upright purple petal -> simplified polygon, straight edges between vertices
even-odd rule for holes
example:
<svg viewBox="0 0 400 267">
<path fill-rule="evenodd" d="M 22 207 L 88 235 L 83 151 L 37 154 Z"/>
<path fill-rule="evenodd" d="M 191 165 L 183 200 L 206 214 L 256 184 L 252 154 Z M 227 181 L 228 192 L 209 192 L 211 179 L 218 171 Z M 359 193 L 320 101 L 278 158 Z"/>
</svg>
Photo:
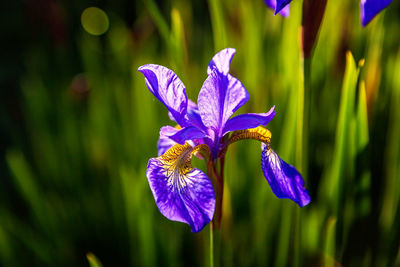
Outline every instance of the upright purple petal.
<svg viewBox="0 0 400 267">
<path fill-rule="evenodd" d="M 236 51 L 235 49 L 231 48 L 225 48 L 216 54 L 209 63 L 207 71 L 208 76 L 209 75 L 216 69 L 223 75 L 227 75 L 229 71 L 231 61 Z"/>
<path fill-rule="evenodd" d="M 276 9 L 277 0 L 264 0 L 265 4 L 270 8 L 274 10 Z M 289 16 L 290 10 L 290 9 L 289 5 L 287 5 L 278 13 L 282 16 L 285 17 Z"/>
<path fill-rule="evenodd" d="M 169 150 L 163 155 L 157 158 L 150 159 L 147 168 L 147 176 L 149 184 L 157 205 L 161 213 L 168 219 L 185 223 L 191 226 L 192 232 L 199 232 L 212 220 L 215 208 L 215 196 L 212 184 L 206 175 L 200 170 L 192 167 L 190 162 L 193 150 L 188 143 L 184 145 L 176 145 Z"/>
<path fill-rule="evenodd" d="M 392 1 L 393 0 L 361 0 L 360 4 L 361 12 L 361 18 L 362 26 L 364 27 L 380 12 L 389 5 Z"/>
<path fill-rule="evenodd" d="M 277 14 L 287 6 L 289 5 L 289 3 L 293 0 L 276 0 L 276 5 L 274 14 L 276 15 Z"/>
<path fill-rule="evenodd" d="M 283 161 L 272 149 L 267 146 L 268 145 L 263 144 L 262 161 L 261 161 L 264 174 L 274 194 L 279 198 L 288 198 L 292 200 L 302 207 L 310 203 L 310 197 L 307 191 L 304 186 L 304 181 L 301 176 L 299 172 L 292 166 Z"/>
<path fill-rule="evenodd" d="M 188 102 L 185 90 L 185 86 L 175 73 L 171 70 L 165 67 L 158 65 L 150 64 L 141 66 L 138 70 L 145 76 L 145 81 L 148 88 L 158 100 L 164 104 L 168 109 L 172 115 L 176 122 L 182 126 L 186 126 L 185 118 L 187 107 L 187 102 Z"/>
<path fill-rule="evenodd" d="M 202 120 L 205 126 L 212 129 L 217 135 L 216 137 L 221 137 L 222 131 L 226 122 L 232 114 L 248 100 L 249 96 L 247 91 L 239 80 L 230 75 L 223 75 L 217 71 L 213 71 L 210 76 L 206 79 L 200 91 L 198 98 L 198 106 Z"/>
<path fill-rule="evenodd" d="M 254 128 L 261 125 L 267 125 L 272 119 L 275 115 L 274 107 L 273 107 L 266 113 L 254 113 L 242 114 L 234 117 L 228 120 L 223 130 L 223 135 L 228 132 L 233 131 Z"/>
</svg>

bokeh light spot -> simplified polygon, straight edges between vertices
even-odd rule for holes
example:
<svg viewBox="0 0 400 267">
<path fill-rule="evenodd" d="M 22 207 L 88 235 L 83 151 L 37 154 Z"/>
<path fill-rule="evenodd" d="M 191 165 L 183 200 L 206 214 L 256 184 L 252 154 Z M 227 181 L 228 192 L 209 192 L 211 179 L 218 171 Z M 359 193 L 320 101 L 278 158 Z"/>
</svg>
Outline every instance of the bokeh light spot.
<svg viewBox="0 0 400 267">
<path fill-rule="evenodd" d="M 82 26 L 89 34 L 96 35 L 101 35 L 105 33 L 108 29 L 109 27 L 109 20 L 107 15 L 104 11 L 99 8 L 95 7 L 90 7 L 85 9 L 82 13 L 81 18 L 81 22 Z"/>
</svg>

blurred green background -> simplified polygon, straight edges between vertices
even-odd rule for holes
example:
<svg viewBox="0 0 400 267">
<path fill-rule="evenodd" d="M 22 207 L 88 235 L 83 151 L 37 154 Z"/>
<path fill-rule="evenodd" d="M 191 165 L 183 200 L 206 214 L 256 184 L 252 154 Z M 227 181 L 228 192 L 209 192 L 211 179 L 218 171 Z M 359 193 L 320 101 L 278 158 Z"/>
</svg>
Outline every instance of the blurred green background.
<svg viewBox="0 0 400 267">
<path fill-rule="evenodd" d="M 157 156 L 156 144 L 160 127 L 170 123 L 166 108 L 152 96 L 136 68 L 147 63 L 161 64 L 175 71 L 184 83 L 189 98 L 195 100 L 205 78 L 207 65 L 212 56 L 222 48 L 233 47 L 237 52 L 232 62 L 231 73 L 241 81 L 250 93 L 250 100 L 238 112 L 265 112 L 274 104 L 277 114 L 268 127 L 272 133 L 272 146 L 285 161 L 296 165 L 296 128 L 298 91 L 301 86 L 299 40 L 302 0 L 293 0 L 289 19 L 274 15 L 261 0 L 157 1 L 86 1 L 28 0 L 24 1 L 6 1 L 1 4 L 2 31 L 0 75 L 1 92 L 0 111 L 0 266 L 90 266 L 86 256 L 90 251 L 106 266 L 208 266 L 208 227 L 194 235 L 186 224 L 168 221 L 157 209 L 145 175 L 148 158 Z M 261 150 L 258 142 L 244 141 L 233 145 L 228 151 L 225 169 L 224 215 L 216 249 L 217 266 L 400 266 L 400 5 L 396 0 L 364 29 L 360 25 L 358 0 L 329 0 L 312 62 L 311 86 L 312 92 L 308 175 L 304 178 L 312 199 L 309 205 L 301 209 L 293 202 L 275 198 L 264 177 L 260 165 Z M 357 65 L 360 59 L 365 59 L 364 67 Z"/>
</svg>

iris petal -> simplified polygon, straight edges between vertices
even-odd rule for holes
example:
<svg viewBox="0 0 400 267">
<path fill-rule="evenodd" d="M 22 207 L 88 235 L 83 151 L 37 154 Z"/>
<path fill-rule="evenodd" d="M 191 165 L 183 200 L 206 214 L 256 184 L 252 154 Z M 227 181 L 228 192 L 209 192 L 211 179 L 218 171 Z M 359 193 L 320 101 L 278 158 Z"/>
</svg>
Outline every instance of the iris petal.
<svg viewBox="0 0 400 267">
<path fill-rule="evenodd" d="M 147 168 L 147 177 L 157 206 L 162 214 L 168 219 L 185 223 L 191 226 L 192 232 L 199 232 L 212 220 L 215 208 L 215 196 L 212 184 L 206 175 L 200 170 L 192 167 L 191 162 L 191 158 L 194 152 L 204 148 L 204 145 L 193 148 L 186 143 L 185 145 L 176 145 L 170 149 L 163 155 L 157 158 L 150 159 Z"/>
<path fill-rule="evenodd" d="M 194 102 L 189 99 L 188 102 L 187 115 L 187 119 L 190 123 L 192 125 L 198 128 L 203 130 L 204 132 L 207 130 L 201 119 L 201 117 L 199 112 L 198 107 Z"/>
<path fill-rule="evenodd" d="M 218 137 L 220 137 L 226 122 L 232 114 L 248 100 L 249 96 L 247 91 L 239 80 L 228 74 L 226 76 L 217 71 L 213 71 L 205 81 L 200 91 L 198 98 L 198 106 L 201 118 L 205 126 L 210 128 L 215 131 Z"/>
<path fill-rule="evenodd" d="M 361 18 L 362 26 L 364 27 L 380 12 L 389 5 L 392 1 L 393 0 L 361 0 L 360 4 L 361 8 Z"/>
<path fill-rule="evenodd" d="M 274 10 L 276 9 L 277 0 L 264 0 L 265 4 L 270 8 Z M 290 11 L 288 10 L 290 9 L 289 5 L 285 6 L 279 13 L 281 16 L 285 17 L 289 16 Z"/>
<path fill-rule="evenodd" d="M 276 0 L 276 6 L 274 14 L 276 15 L 277 14 L 291 2 L 293 0 Z"/>
<path fill-rule="evenodd" d="M 234 117 L 228 120 L 223 131 L 223 135 L 224 134 L 231 131 L 248 129 L 250 128 L 254 128 L 260 125 L 267 125 L 272 119 L 275 115 L 274 107 L 273 107 L 266 113 L 254 113 L 242 114 Z"/>
<path fill-rule="evenodd" d="M 187 103 L 188 101 L 185 90 L 185 86 L 175 73 L 171 70 L 165 67 L 158 65 L 150 64 L 141 66 L 138 70 L 145 76 L 145 81 L 148 88 L 158 100 L 164 104 L 168 109 L 172 115 L 176 122 L 182 126 L 186 125 L 185 117 L 187 109 Z"/>
<path fill-rule="evenodd" d="M 201 130 L 193 126 L 188 126 L 190 127 L 186 127 L 178 131 L 174 134 L 168 137 L 177 143 L 182 144 L 183 144 L 186 142 L 184 141 L 202 138 L 206 136 L 206 133 L 205 133 Z"/>
<path fill-rule="evenodd" d="M 158 156 L 160 156 L 163 154 L 174 145 L 177 143 L 168 137 L 171 136 L 175 134 L 180 130 L 176 128 L 171 126 L 165 126 L 160 129 L 160 136 L 157 145 L 158 152 Z"/>
<path fill-rule="evenodd" d="M 225 48 L 216 54 L 209 63 L 207 71 L 208 76 L 209 75 L 216 69 L 223 75 L 227 75 L 229 71 L 231 61 L 236 51 L 235 49 L 231 48 Z"/>
<path fill-rule="evenodd" d="M 302 207 L 310 203 L 310 197 L 307 191 L 304 186 L 304 181 L 301 176 L 299 172 L 292 166 L 283 161 L 272 149 L 267 146 L 268 145 L 263 144 L 262 161 L 262 168 L 265 176 L 274 194 L 279 198 L 288 198 L 292 200 Z"/>
</svg>

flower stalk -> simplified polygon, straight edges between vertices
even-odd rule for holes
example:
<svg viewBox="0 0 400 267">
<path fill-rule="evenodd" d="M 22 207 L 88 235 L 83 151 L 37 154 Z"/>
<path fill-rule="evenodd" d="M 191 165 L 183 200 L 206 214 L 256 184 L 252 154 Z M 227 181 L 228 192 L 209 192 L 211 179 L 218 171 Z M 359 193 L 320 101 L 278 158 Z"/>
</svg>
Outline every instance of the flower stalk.
<svg viewBox="0 0 400 267">
<path fill-rule="evenodd" d="M 210 244 L 209 246 L 210 250 L 210 257 L 209 255 L 210 263 L 210 267 L 214 267 L 214 224 L 212 220 L 210 223 L 210 230 L 209 228 L 210 234 L 210 238 L 209 236 Z"/>
<path fill-rule="evenodd" d="M 217 163 L 218 161 L 209 160 L 208 167 L 207 175 L 209 176 L 211 181 L 212 181 L 215 193 L 216 199 L 216 204 L 214 214 L 212 221 L 213 223 L 213 227 L 219 229 L 221 223 L 222 217 L 223 195 L 224 183 L 223 168 L 224 162 L 224 158 L 221 158 L 219 162 L 219 167 Z"/>
<path fill-rule="evenodd" d="M 311 58 L 302 58 L 301 61 L 300 82 L 299 86 L 298 107 L 298 115 L 297 126 L 297 140 L 300 140 L 296 144 L 296 163 L 300 167 L 300 171 L 304 176 L 308 176 L 308 163 L 309 147 L 310 143 L 309 138 L 310 129 L 311 109 L 312 94 L 311 83 Z"/>
<path fill-rule="evenodd" d="M 303 0 L 302 21 L 302 48 L 303 58 L 312 58 L 312 53 L 316 43 L 319 30 L 324 16 L 327 3 L 327 0 Z"/>
<path fill-rule="evenodd" d="M 301 36 L 301 41 L 300 82 L 298 102 L 298 122 L 297 137 L 298 139 L 296 151 L 296 162 L 301 168 L 301 172 L 306 176 L 308 175 L 309 149 L 310 142 L 309 137 L 310 127 L 312 98 L 311 77 L 311 63 L 313 51 L 316 44 L 319 30 L 324 16 L 327 3 L 327 0 L 304 0 L 303 2 Z"/>
</svg>

